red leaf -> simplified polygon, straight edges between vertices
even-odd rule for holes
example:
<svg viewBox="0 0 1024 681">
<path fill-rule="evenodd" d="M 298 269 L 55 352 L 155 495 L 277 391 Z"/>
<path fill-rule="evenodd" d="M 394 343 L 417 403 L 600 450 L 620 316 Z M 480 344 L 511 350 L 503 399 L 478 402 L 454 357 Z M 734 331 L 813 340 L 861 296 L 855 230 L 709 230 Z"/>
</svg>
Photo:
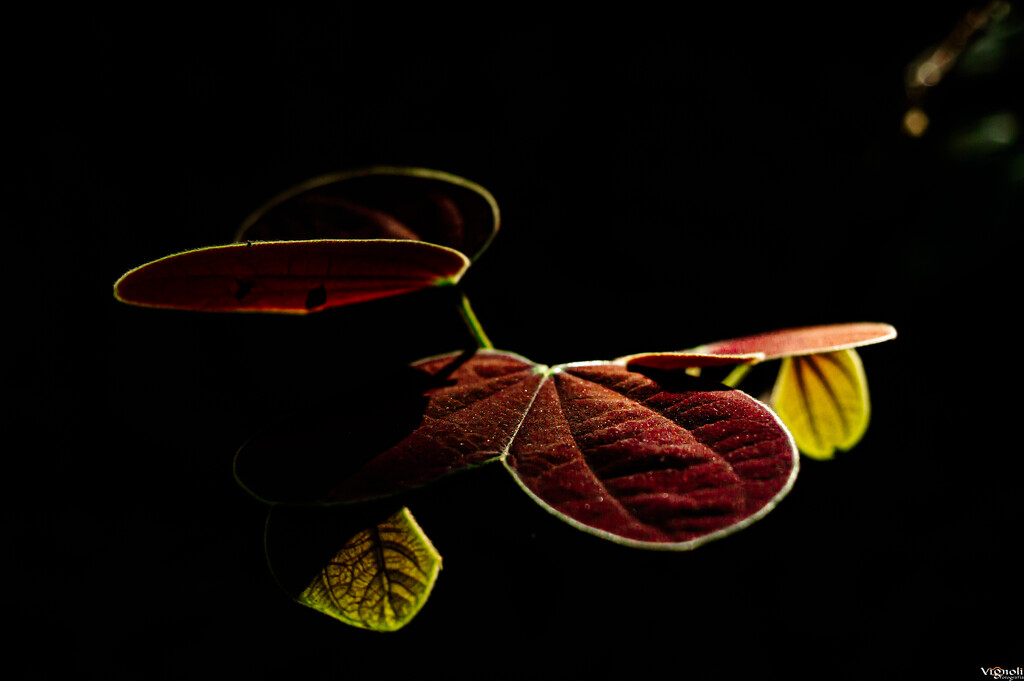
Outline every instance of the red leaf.
<svg viewBox="0 0 1024 681">
<path fill-rule="evenodd" d="M 383 449 L 320 500 L 329 503 L 360 501 L 423 485 L 446 475 L 500 459 L 537 503 L 578 528 L 615 541 L 652 548 L 687 549 L 739 529 L 763 516 L 789 491 L 797 472 L 797 452 L 790 436 L 770 409 L 741 392 L 677 373 L 640 373 L 610 362 L 583 363 L 547 368 L 506 352 L 479 351 L 472 355 L 454 354 L 417 362 L 415 371 L 430 378 L 417 424 L 399 441 Z M 287 457 L 295 455 L 295 447 L 287 447 Z"/>
<path fill-rule="evenodd" d="M 318 240 L 314 241 L 264 242 L 219 246 L 189 251 L 162 258 L 129 271 L 115 285 L 115 296 L 123 302 L 144 306 L 209 311 L 236 311 L 305 313 L 457 282 L 469 265 L 467 258 L 460 252 L 436 245 L 412 241 L 372 240 L 360 241 Z"/>
<path fill-rule="evenodd" d="M 833 352 L 886 341 L 896 337 L 896 329 L 889 324 L 864 322 L 805 327 L 780 330 L 702 345 L 689 351 L 675 352 L 641 353 L 618 358 L 616 363 L 636 368 L 643 367 L 665 369 L 718 366 L 733 364 L 753 364 L 783 357 Z"/>
<path fill-rule="evenodd" d="M 581 529 L 625 544 L 685 550 L 742 528 L 766 514 L 789 490 L 797 473 L 797 453 L 791 438 L 774 413 L 742 392 L 680 374 L 644 375 L 609 362 L 568 366 L 545 383 L 513 444 L 506 464 L 535 500 Z"/>
<path fill-rule="evenodd" d="M 783 357 L 833 352 L 881 342 L 897 337 L 895 328 L 888 324 L 863 322 L 816 326 L 786 329 L 707 344 L 696 348 L 696 352 L 721 355 L 726 354 L 763 353 L 766 361 Z"/>
<path fill-rule="evenodd" d="M 376 167 L 314 178 L 281 194 L 246 219 L 235 240 L 381 239 L 403 239 L 424 241 L 456 249 L 475 260 L 486 247 L 498 230 L 500 221 L 497 203 L 486 189 L 461 177 L 438 171 L 419 168 Z"/>
<path fill-rule="evenodd" d="M 355 386 L 330 401 L 308 406 L 268 427 L 243 446 L 235 459 L 236 479 L 254 495 L 266 501 L 296 503 L 345 503 L 378 497 L 421 486 L 446 475 L 500 456 L 521 422 L 533 394 L 516 394 L 514 387 L 536 382 L 537 365 L 512 353 L 477 351 L 421 360 L 400 374 L 386 375 L 368 385 Z"/>
<path fill-rule="evenodd" d="M 475 355 L 453 354 L 421 361 L 413 365 L 416 370 L 445 379 L 422 393 L 427 398 L 418 427 L 394 446 L 384 451 L 327 495 L 326 500 L 347 502 L 387 495 L 406 489 L 421 486 L 455 472 L 501 459 L 520 426 L 538 388 L 545 379 L 542 367 L 511 353 L 479 351 Z"/>
<path fill-rule="evenodd" d="M 617 358 L 614 363 L 637 368 L 643 367 L 653 369 L 672 370 L 694 368 L 702 368 L 726 366 L 738 364 L 755 364 L 764 360 L 766 356 L 762 353 L 730 354 L 711 354 L 691 352 L 660 352 L 658 353 L 641 353 Z"/>
</svg>

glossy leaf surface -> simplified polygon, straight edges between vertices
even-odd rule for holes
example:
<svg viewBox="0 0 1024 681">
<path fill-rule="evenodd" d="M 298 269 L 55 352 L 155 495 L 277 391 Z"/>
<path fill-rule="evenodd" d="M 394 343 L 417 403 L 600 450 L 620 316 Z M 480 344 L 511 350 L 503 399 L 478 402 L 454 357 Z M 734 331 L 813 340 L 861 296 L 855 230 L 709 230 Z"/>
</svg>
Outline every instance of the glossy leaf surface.
<svg viewBox="0 0 1024 681">
<path fill-rule="evenodd" d="M 576 527 L 613 541 L 650 548 L 686 549 L 744 527 L 767 513 L 790 488 L 797 473 L 797 452 L 790 436 L 771 410 L 739 391 L 674 372 L 637 372 L 607 361 L 545 367 L 508 353 L 481 350 L 473 354 L 453 354 L 418 362 L 415 369 L 435 381 L 423 393 L 422 417 L 408 435 L 370 459 L 320 500 L 329 503 L 348 503 L 424 485 L 450 473 L 501 460 L 516 480 L 540 505 Z M 344 442 L 338 441 L 338 456 L 345 451 Z"/>
<path fill-rule="evenodd" d="M 831 459 L 836 450 L 847 451 L 860 441 L 867 429 L 870 416 L 870 402 L 866 379 L 860 359 L 855 350 L 849 349 L 836 352 L 793 357 L 783 359 L 771 400 L 772 405 L 789 428 L 800 451 L 815 459 Z"/>
<path fill-rule="evenodd" d="M 171 255 L 131 270 L 115 284 L 115 296 L 123 302 L 143 306 L 219 312 L 270 312 L 302 314 L 457 282 L 468 267 L 468 261 L 462 253 L 448 248 L 420 242 L 385 240 L 349 241 L 318 240 L 314 241 L 261 242 L 210 247 Z"/>
<path fill-rule="evenodd" d="M 497 203 L 486 189 L 461 177 L 434 170 L 415 168 L 378 167 L 314 178 L 283 193 L 255 212 L 243 224 L 235 240 L 384 239 L 403 239 L 424 241 L 456 249 L 474 260 L 486 248 L 498 229 L 500 220 Z"/>
<path fill-rule="evenodd" d="M 380 631 L 394 631 L 404 626 L 419 612 L 429 596 L 441 567 L 441 558 L 406 507 L 384 521 L 368 528 L 350 539 L 296 599 L 301 603 L 353 626 Z"/>
</svg>

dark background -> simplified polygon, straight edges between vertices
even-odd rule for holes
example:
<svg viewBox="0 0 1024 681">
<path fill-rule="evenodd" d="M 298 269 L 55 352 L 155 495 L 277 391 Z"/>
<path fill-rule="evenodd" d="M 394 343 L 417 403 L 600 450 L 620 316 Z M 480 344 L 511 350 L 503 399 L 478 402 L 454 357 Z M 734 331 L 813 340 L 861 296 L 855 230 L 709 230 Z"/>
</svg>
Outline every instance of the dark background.
<svg viewBox="0 0 1024 681">
<path fill-rule="evenodd" d="M 3 373 L 8 390 L 2 610 L 18 626 L 7 659 L 28 661 L 35 679 L 89 670 L 108 678 L 405 678 L 424 669 L 446 678 L 603 678 L 606 674 L 690 678 L 903 678 L 979 678 L 980 667 L 1024 665 L 1020 657 L 1019 469 L 1016 328 L 1024 153 L 1020 143 L 1023 23 L 1016 7 L 922 100 L 932 124 L 921 139 L 903 134 L 906 66 L 949 34 L 973 4 L 913 3 L 795 11 L 718 6 L 669 16 L 654 12 L 527 14 L 518 6 L 448 14 L 367 13 L 345 5 L 323 14 L 261 9 L 245 15 L 161 14 L 26 17 L 7 26 L 3 225 L 9 347 Z M 497 467 L 447 482 L 412 509 L 446 560 L 433 597 L 416 620 L 396 635 L 353 630 L 287 600 L 266 570 L 262 550 L 264 510 L 232 482 L 231 456 L 254 431 L 286 410 L 350 389 L 387 368 L 465 344 L 457 315 L 441 298 L 427 293 L 303 318 L 207 315 L 129 308 L 112 299 L 111 285 L 125 270 L 172 252 L 229 241 L 245 215 L 282 190 L 318 174 L 376 164 L 423 166 L 460 174 L 492 190 L 502 209 L 502 231 L 464 280 L 477 312 L 495 345 L 548 364 L 686 346 L 786 326 L 861 320 L 895 324 L 900 339 L 861 351 L 873 395 L 873 423 L 861 445 L 832 462 L 805 461 L 795 488 L 776 510 L 746 531 L 687 554 L 646 553 L 607 544 L 562 525 L 531 503 Z"/>
</svg>

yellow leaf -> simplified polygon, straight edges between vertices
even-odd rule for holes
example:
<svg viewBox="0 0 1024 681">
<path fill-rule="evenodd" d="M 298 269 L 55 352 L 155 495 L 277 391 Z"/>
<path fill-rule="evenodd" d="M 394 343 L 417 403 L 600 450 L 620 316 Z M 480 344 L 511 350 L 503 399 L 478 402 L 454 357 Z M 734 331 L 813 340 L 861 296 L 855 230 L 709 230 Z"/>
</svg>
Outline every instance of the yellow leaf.
<svg viewBox="0 0 1024 681">
<path fill-rule="evenodd" d="M 299 602 L 353 626 L 380 631 L 395 631 L 411 621 L 429 597 L 441 566 L 441 558 L 406 507 L 380 523 L 372 526 L 352 537 L 298 597 Z"/>
<path fill-rule="evenodd" d="M 791 432 L 800 451 L 813 459 L 831 459 L 837 449 L 843 451 L 849 450 L 861 439 L 867 428 L 870 415 L 870 402 L 866 379 L 860 359 L 854 349 L 784 358 L 771 399 L 772 405 Z"/>
</svg>

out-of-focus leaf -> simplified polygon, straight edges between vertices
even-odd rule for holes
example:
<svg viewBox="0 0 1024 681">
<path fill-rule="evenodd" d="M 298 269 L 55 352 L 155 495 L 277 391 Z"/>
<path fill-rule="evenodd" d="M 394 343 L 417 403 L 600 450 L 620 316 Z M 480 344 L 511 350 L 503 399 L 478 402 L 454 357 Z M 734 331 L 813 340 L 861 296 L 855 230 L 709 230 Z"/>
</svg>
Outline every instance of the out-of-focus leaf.
<svg viewBox="0 0 1024 681">
<path fill-rule="evenodd" d="M 867 429 L 870 416 L 870 402 L 866 379 L 860 359 L 855 350 L 849 349 L 835 352 L 784 358 L 771 399 L 771 404 L 789 428 L 800 451 L 810 457 L 817 459 L 831 459 L 836 450 L 847 451 L 860 441 Z"/>
<path fill-rule="evenodd" d="M 387 519 L 360 532 L 348 541 L 296 599 L 301 603 L 353 626 L 380 631 L 396 631 L 411 621 L 428 599 L 441 567 L 441 557 L 416 522 L 406 507 Z"/>
<path fill-rule="evenodd" d="M 420 168 L 375 167 L 366 169 L 317 177 L 283 193 L 249 216 L 240 229 L 236 240 L 379 239 L 405 239 L 429 242 L 456 249 L 474 260 L 483 252 L 498 230 L 500 221 L 497 203 L 486 189 L 461 177 L 439 171 Z"/>
<path fill-rule="evenodd" d="M 264 242 L 209 247 L 168 256 L 133 269 L 120 278 L 115 285 L 115 296 L 122 302 L 143 306 L 219 312 L 268 312 L 301 314 L 458 282 L 470 263 L 462 253 L 446 247 L 420 242 L 392 240 L 317 240 Z"/>
<path fill-rule="evenodd" d="M 320 499 L 325 503 L 346 503 L 385 495 L 425 484 L 447 474 L 500 460 L 535 501 L 570 524 L 607 539 L 639 547 L 684 550 L 745 527 L 768 512 L 788 492 L 797 474 L 798 452 L 789 434 L 773 412 L 744 393 L 677 372 L 635 371 L 609 361 L 542 367 L 516 355 L 495 351 L 477 351 L 474 355 L 452 354 L 418 362 L 418 369 L 444 380 L 423 392 L 426 401 L 419 424 L 400 441 L 374 457 Z M 345 441 L 339 432 L 337 456 L 345 452 Z M 294 446 L 279 455 L 295 456 Z"/>
</svg>

